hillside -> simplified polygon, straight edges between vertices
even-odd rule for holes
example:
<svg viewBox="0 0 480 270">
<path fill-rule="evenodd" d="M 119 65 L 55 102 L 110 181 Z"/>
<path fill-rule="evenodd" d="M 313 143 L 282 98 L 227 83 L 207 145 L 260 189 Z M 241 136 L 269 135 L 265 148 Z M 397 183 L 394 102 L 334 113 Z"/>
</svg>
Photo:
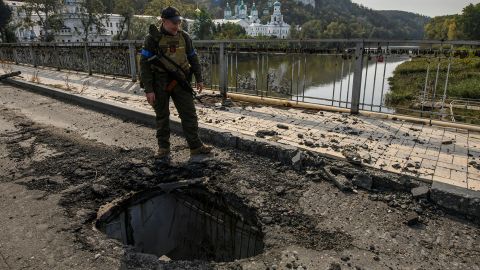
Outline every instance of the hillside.
<svg viewBox="0 0 480 270">
<path fill-rule="evenodd" d="M 424 26 L 429 21 L 428 17 L 412 13 L 400 11 L 376 11 L 351 2 L 351 0 L 316 0 L 316 8 L 298 3 L 294 0 L 280 0 L 282 4 L 282 13 L 286 22 L 292 25 L 302 26 L 303 30 L 295 37 L 304 38 L 381 38 L 404 39 L 421 39 L 424 35 Z M 194 8 L 197 4 L 201 8 L 205 8 L 212 16 L 212 18 L 222 18 L 226 1 L 233 7 L 237 0 L 179 0 L 174 2 L 178 5 L 189 4 Z M 142 14 L 149 2 L 156 1 L 164 3 L 173 3 L 172 0 L 132 0 L 135 9 L 137 14 Z M 267 4 L 268 0 L 245 0 L 243 1 L 250 9 L 253 1 L 255 2 L 260 15 Z M 261 18 L 263 22 L 268 21 L 270 17 L 266 16 Z M 114 2 L 117 0 L 101 0 L 105 2 Z"/>
<path fill-rule="evenodd" d="M 308 38 L 337 37 L 350 38 L 384 38 L 407 39 L 421 39 L 424 35 L 424 25 L 429 21 L 429 17 L 402 11 L 377 11 L 369 9 L 347 0 L 316 0 L 316 7 L 306 6 L 293 0 L 281 0 L 282 6 L 282 13 L 286 22 L 290 24 L 304 26 L 308 21 L 307 28 L 311 25 L 315 25 L 313 33 L 303 37 Z M 223 16 L 223 8 L 225 5 L 225 0 L 209 0 L 205 3 L 216 18 Z M 267 0 L 256 0 L 255 2 L 260 13 L 267 4 Z M 252 0 L 245 0 L 246 4 L 251 8 Z M 230 0 L 230 6 L 234 5 L 235 0 Z M 262 18 L 264 22 L 270 18 Z M 314 24 L 310 21 L 316 21 Z"/>
</svg>

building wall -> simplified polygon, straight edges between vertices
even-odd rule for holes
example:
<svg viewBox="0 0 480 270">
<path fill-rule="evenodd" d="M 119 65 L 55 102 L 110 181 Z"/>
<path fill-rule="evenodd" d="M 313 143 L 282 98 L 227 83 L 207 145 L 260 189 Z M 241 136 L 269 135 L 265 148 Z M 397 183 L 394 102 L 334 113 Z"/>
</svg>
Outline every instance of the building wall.
<svg viewBox="0 0 480 270">
<path fill-rule="evenodd" d="M 25 26 L 23 23 L 27 15 L 24 11 L 22 11 L 23 2 L 15 1 L 5 1 L 5 4 L 11 8 L 12 12 L 12 24 L 16 27 L 15 34 L 18 40 L 24 42 L 34 41 L 38 40 L 43 33 L 42 29 L 39 25 L 40 18 L 37 14 L 32 14 L 30 18 L 32 22 L 32 26 Z"/>
<path fill-rule="evenodd" d="M 81 14 L 81 2 L 84 0 L 64 0 L 62 9 L 61 10 L 64 24 L 63 28 L 54 34 L 54 40 L 58 42 L 82 42 L 85 38 L 83 33 L 84 31 L 81 21 L 80 12 Z M 44 34 L 42 27 L 38 23 L 40 20 L 40 16 L 32 14 L 29 18 L 33 21 L 33 26 L 29 27 L 24 26 L 23 22 L 27 16 L 22 10 L 23 2 L 13 1 L 4 1 L 12 10 L 12 22 L 16 27 L 15 35 L 20 42 L 28 42 L 39 41 L 41 36 Z M 101 33 L 98 32 L 95 26 L 92 26 L 88 39 L 89 42 L 107 42 L 112 41 L 113 37 L 120 33 L 121 25 L 124 19 L 123 17 L 117 14 L 109 14 L 104 22 L 105 27 L 105 31 Z"/>
<path fill-rule="evenodd" d="M 283 17 L 281 13 L 280 6 L 274 6 L 272 0 L 271 3 L 270 8 L 274 7 L 274 11 L 271 17 L 271 21 L 267 24 L 263 25 L 259 23 L 259 19 L 253 14 L 246 19 L 238 18 L 235 16 L 226 17 L 223 19 L 218 20 L 214 20 L 214 24 L 218 24 L 231 23 L 238 24 L 243 27 L 248 35 L 253 37 L 262 36 L 273 36 L 284 39 L 289 36 L 290 29 L 290 25 L 284 22 Z"/>
</svg>

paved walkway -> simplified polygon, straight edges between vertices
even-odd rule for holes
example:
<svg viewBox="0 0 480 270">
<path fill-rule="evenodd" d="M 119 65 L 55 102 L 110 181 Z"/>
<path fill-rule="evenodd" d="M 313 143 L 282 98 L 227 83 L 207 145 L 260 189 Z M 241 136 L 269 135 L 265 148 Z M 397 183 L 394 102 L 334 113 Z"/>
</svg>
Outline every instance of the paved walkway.
<svg viewBox="0 0 480 270">
<path fill-rule="evenodd" d="M 480 190 L 480 133 L 460 129 L 414 124 L 409 122 L 380 119 L 329 112 L 310 111 L 288 108 L 279 108 L 267 106 L 239 106 L 229 107 L 225 110 L 219 110 L 198 105 L 199 119 L 203 124 L 255 136 L 259 130 L 276 131 L 277 135 L 265 137 L 269 140 L 306 149 L 336 158 L 344 159 L 344 150 L 348 149 L 359 154 L 366 166 L 416 177 L 428 181 L 437 181 L 473 190 Z M 151 110 L 137 85 L 128 80 L 86 76 L 81 74 L 59 72 L 54 70 L 37 69 L 40 84 L 54 86 L 80 94 L 122 103 L 134 107 Z M 12 70 L 22 70 L 24 79 L 32 82 L 35 69 L 30 67 L 2 65 L 0 69 L 0 73 Z"/>
</svg>

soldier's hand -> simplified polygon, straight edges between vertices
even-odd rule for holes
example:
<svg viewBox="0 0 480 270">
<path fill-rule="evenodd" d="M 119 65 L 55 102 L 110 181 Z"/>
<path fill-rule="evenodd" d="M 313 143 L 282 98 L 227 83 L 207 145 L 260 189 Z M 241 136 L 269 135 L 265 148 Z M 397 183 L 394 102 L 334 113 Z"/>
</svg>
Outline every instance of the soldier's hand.
<svg viewBox="0 0 480 270">
<path fill-rule="evenodd" d="M 201 93 L 203 90 L 203 82 L 197 82 L 196 85 L 197 91 L 198 89 L 198 93 Z"/>
<path fill-rule="evenodd" d="M 155 93 L 153 92 L 148 92 L 150 93 L 146 93 L 147 102 L 152 106 L 154 106 L 155 102 Z"/>
</svg>

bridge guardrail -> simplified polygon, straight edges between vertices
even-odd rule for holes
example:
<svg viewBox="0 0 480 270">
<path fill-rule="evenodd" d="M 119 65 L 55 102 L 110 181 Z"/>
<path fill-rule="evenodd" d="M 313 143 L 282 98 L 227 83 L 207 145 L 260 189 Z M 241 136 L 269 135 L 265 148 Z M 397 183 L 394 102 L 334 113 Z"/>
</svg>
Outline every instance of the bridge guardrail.
<svg viewBox="0 0 480 270">
<path fill-rule="evenodd" d="M 229 92 L 301 102 L 314 103 L 349 109 L 354 114 L 362 110 L 396 114 L 406 114 L 443 120 L 454 119 L 466 122 L 480 124 L 480 113 L 463 113 L 455 116 L 455 109 L 447 102 L 460 97 L 448 96 L 448 87 L 454 59 L 464 57 L 467 53 L 480 58 L 480 41 L 457 41 L 354 39 L 328 39 L 324 40 L 202 40 L 194 41 L 199 57 L 207 87 L 220 90 L 225 96 Z M 6 62 L 51 68 L 126 77 L 136 81 L 138 76 L 138 53 L 144 41 L 115 41 L 106 43 L 85 42 L 77 43 L 20 43 L 0 44 L 0 60 Z M 426 69 L 416 73 L 411 82 L 423 80 L 422 87 L 418 86 L 418 97 L 412 102 L 433 105 L 419 108 L 406 104 L 390 105 L 389 97 L 392 74 L 400 64 L 417 58 L 423 58 L 428 63 Z M 445 117 L 444 107 L 448 107 L 451 115 Z M 432 104 L 441 103 L 440 109 Z"/>
</svg>

